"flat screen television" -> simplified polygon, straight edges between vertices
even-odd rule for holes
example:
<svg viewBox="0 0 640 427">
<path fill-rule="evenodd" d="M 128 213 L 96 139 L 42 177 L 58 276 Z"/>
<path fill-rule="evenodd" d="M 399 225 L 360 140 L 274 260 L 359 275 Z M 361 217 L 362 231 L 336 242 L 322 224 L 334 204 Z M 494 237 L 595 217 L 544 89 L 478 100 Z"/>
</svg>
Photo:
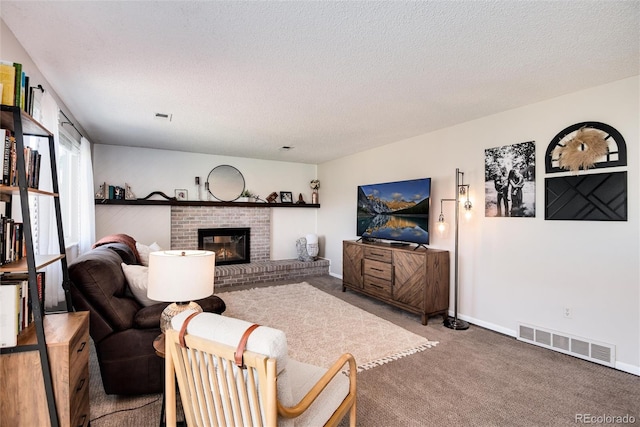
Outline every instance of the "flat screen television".
<svg viewBox="0 0 640 427">
<path fill-rule="evenodd" d="M 415 243 L 419 245 L 429 245 L 429 223 L 431 178 L 425 178 L 417 179 L 358 186 L 357 193 L 357 235 L 365 239 L 377 239 L 388 240 L 400 243 Z"/>
</svg>

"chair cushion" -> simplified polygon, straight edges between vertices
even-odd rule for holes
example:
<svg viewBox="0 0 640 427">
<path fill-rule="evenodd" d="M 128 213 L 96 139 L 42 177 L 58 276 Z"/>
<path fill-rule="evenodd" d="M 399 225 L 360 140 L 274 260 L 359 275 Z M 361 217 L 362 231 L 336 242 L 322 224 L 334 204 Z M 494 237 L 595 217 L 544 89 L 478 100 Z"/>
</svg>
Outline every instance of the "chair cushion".
<svg viewBox="0 0 640 427">
<path fill-rule="evenodd" d="M 335 411 L 349 393 L 349 379 L 347 375 L 339 373 L 332 379 L 324 390 L 306 411 L 298 417 L 293 420 L 295 426 L 324 426 Z M 293 359 L 289 359 L 287 367 L 293 402 L 298 403 L 325 373 L 327 369 L 297 361 Z"/>
<path fill-rule="evenodd" d="M 245 331 L 253 324 L 243 320 L 206 312 L 200 314 L 192 319 L 187 326 L 187 333 L 230 346 L 236 347 Z M 261 326 L 253 331 L 247 341 L 245 349 L 257 353 L 276 358 L 278 374 L 285 369 L 288 361 L 286 336 L 283 331 L 265 326 Z M 172 327 L 176 330 L 180 330 L 184 321 L 193 311 L 187 310 L 172 318 Z"/>
<path fill-rule="evenodd" d="M 257 353 L 276 359 L 277 379 L 277 396 L 282 404 L 290 406 L 294 403 L 289 383 L 288 364 L 288 351 L 286 337 L 283 331 L 265 326 L 261 326 L 255 329 L 250 335 L 246 343 L 245 349 Z M 237 347 L 244 333 L 253 323 L 238 319 L 205 312 L 193 317 L 187 327 L 187 334 L 193 335 L 233 347 Z M 172 318 L 172 329 L 180 330 L 185 320 L 193 311 L 186 310 Z"/>
</svg>

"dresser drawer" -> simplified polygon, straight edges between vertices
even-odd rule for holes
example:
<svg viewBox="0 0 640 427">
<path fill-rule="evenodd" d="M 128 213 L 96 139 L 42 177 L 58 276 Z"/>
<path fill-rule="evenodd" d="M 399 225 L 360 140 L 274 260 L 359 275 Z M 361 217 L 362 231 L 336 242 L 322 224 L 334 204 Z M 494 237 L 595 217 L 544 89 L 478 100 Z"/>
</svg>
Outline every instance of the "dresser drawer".
<svg viewBox="0 0 640 427">
<path fill-rule="evenodd" d="M 78 363 L 83 364 L 89 361 L 89 333 L 88 322 L 83 324 L 83 325 L 72 338 L 69 344 L 69 366 L 73 368 Z"/>
<path fill-rule="evenodd" d="M 364 259 L 364 269 L 363 274 L 366 276 L 370 276 L 389 281 L 393 280 L 392 279 L 392 266 L 391 264 L 373 260 L 369 259 Z"/>
<path fill-rule="evenodd" d="M 76 372 L 72 375 L 72 378 L 69 384 L 69 393 L 70 405 L 72 409 L 71 413 L 75 414 L 74 407 L 77 403 L 82 398 L 84 394 L 88 394 L 89 382 L 89 369 L 88 364 L 83 365 L 85 366 L 75 368 Z"/>
<path fill-rule="evenodd" d="M 87 389 L 87 391 L 75 396 L 75 400 L 72 400 L 72 405 L 71 420 L 70 427 L 86 427 L 89 425 L 90 417 L 90 395 L 88 389 L 88 382 L 85 386 Z"/>
<path fill-rule="evenodd" d="M 364 284 L 363 286 L 364 290 L 372 293 L 378 296 L 387 298 L 391 298 L 392 294 L 391 289 L 391 282 L 388 280 L 378 278 L 371 276 L 364 276 Z"/>
<path fill-rule="evenodd" d="M 392 263 L 392 251 L 386 249 L 382 249 L 375 247 L 364 247 L 364 257 L 367 259 L 375 260 L 388 263 Z"/>
</svg>

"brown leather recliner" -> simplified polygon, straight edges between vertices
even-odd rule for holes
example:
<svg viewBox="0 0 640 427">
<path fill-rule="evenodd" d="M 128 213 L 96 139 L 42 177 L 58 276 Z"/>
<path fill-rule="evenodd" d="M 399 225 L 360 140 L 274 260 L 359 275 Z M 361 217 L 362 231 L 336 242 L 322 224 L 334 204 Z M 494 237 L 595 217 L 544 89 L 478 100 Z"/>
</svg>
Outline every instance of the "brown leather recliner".
<svg viewBox="0 0 640 427">
<path fill-rule="evenodd" d="M 121 266 L 122 262 L 129 264 L 137 264 L 136 256 L 128 245 L 121 243 L 110 243 L 96 248 L 84 254 L 69 265 L 71 296 L 75 311 L 90 311 L 90 334 L 95 344 L 104 389 L 107 394 L 138 395 L 163 392 L 164 381 L 164 360 L 155 353 L 153 341 L 161 333 L 159 325 L 160 314 L 169 303 L 160 303 L 146 307 L 139 304 L 130 291 Z M 198 301 L 204 311 L 221 314 L 227 308 L 220 298 L 212 296 Z"/>
</svg>

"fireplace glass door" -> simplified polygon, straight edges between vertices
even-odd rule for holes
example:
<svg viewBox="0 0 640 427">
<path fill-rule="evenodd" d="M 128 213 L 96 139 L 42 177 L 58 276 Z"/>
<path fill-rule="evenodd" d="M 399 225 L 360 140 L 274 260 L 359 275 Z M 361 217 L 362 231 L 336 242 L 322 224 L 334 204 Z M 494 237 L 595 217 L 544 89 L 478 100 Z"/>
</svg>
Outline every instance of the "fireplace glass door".
<svg viewBox="0 0 640 427">
<path fill-rule="evenodd" d="M 198 229 L 198 245 L 199 249 L 211 251 L 216 254 L 216 265 L 237 264 L 250 262 L 250 228 L 213 228 L 209 229 Z"/>
</svg>

